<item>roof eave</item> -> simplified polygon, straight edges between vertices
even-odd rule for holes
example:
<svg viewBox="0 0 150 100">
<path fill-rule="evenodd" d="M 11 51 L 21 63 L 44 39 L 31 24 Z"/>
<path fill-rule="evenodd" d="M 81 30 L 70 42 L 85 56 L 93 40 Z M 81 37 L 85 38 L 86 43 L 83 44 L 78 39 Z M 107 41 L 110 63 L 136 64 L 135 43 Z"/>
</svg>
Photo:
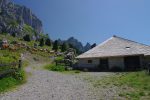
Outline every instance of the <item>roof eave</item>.
<svg viewBox="0 0 150 100">
<path fill-rule="evenodd" d="M 128 55 L 119 55 L 109 56 L 105 56 L 93 57 L 76 57 L 76 59 L 86 59 L 99 58 L 103 58 L 116 57 L 120 57 L 133 56 L 150 56 L 150 55 L 138 54 L 132 54 Z"/>
</svg>

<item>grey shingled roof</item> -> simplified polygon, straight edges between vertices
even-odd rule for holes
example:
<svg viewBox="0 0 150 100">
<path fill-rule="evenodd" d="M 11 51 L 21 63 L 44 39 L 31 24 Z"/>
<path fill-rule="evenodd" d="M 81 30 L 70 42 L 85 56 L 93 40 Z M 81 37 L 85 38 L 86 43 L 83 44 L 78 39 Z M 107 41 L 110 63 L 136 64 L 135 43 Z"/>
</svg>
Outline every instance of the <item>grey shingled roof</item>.
<svg viewBox="0 0 150 100">
<path fill-rule="evenodd" d="M 144 56 L 150 55 L 150 46 L 139 43 L 126 39 L 116 36 L 114 36 L 110 38 L 97 46 L 90 50 L 76 57 L 76 58 L 80 59 L 78 58 L 93 58 L 106 57 L 121 56 L 136 55 L 146 55 Z"/>
</svg>

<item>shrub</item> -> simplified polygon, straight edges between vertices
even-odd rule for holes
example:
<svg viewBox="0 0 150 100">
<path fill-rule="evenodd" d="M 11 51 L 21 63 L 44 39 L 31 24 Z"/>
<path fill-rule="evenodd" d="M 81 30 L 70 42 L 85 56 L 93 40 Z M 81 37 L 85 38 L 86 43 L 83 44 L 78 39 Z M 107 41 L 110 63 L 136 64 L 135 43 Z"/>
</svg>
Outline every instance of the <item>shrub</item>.
<svg viewBox="0 0 150 100">
<path fill-rule="evenodd" d="M 51 70 L 54 71 L 61 71 L 59 72 L 65 71 L 65 67 L 60 65 L 56 66 L 56 65 L 52 66 L 51 65 Z"/>
<path fill-rule="evenodd" d="M 62 61 L 64 58 L 65 57 L 59 56 L 55 58 L 55 61 Z"/>
<path fill-rule="evenodd" d="M 20 81 L 24 79 L 25 78 L 25 74 L 24 71 L 20 70 L 21 71 L 15 71 L 17 72 L 13 73 L 13 77 L 17 80 L 21 80 Z"/>
<path fill-rule="evenodd" d="M 45 66 L 45 68 L 50 70 L 53 71 L 59 71 L 60 72 L 65 71 L 65 67 L 61 65 L 57 65 L 57 66 L 54 64 L 49 65 Z"/>
</svg>

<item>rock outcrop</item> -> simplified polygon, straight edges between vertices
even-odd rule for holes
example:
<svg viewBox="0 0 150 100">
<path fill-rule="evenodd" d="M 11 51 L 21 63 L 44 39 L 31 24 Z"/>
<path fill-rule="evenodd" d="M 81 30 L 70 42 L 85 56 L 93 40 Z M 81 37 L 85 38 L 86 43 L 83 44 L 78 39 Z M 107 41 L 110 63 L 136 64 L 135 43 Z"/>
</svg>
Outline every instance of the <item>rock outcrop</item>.
<svg viewBox="0 0 150 100">
<path fill-rule="evenodd" d="M 21 30 L 24 24 L 31 26 L 37 33 L 41 33 L 43 31 L 42 28 L 42 22 L 34 15 L 30 9 L 25 7 L 26 6 L 21 6 L 13 3 L 12 1 L 8 0 L 0 0 L 0 31 L 3 32 L 8 32 L 10 33 L 22 31 Z M 12 23 L 13 24 L 15 28 L 15 24 L 13 23 L 17 23 L 16 28 L 13 29 L 15 30 L 10 30 L 9 27 Z"/>
</svg>

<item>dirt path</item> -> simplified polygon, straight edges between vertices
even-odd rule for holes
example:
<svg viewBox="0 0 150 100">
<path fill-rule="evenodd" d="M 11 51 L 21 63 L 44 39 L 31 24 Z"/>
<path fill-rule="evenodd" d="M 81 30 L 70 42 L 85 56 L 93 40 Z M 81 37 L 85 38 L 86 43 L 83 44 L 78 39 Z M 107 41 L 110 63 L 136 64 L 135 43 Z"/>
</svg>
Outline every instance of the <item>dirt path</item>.
<svg viewBox="0 0 150 100">
<path fill-rule="evenodd" d="M 110 75 L 110 73 L 83 73 L 74 75 L 58 73 L 59 72 L 53 72 L 43 69 L 42 66 L 44 66 L 45 63 L 39 63 L 35 62 L 31 64 L 27 67 L 25 69 L 28 75 L 27 81 L 28 82 L 21 86 L 20 86 L 15 90 L 5 93 L 0 95 L 0 100 L 99 100 L 101 99 L 100 95 L 94 92 L 93 89 L 92 85 L 87 82 L 83 80 L 83 78 L 89 75 L 101 77 L 102 76 Z"/>
</svg>

